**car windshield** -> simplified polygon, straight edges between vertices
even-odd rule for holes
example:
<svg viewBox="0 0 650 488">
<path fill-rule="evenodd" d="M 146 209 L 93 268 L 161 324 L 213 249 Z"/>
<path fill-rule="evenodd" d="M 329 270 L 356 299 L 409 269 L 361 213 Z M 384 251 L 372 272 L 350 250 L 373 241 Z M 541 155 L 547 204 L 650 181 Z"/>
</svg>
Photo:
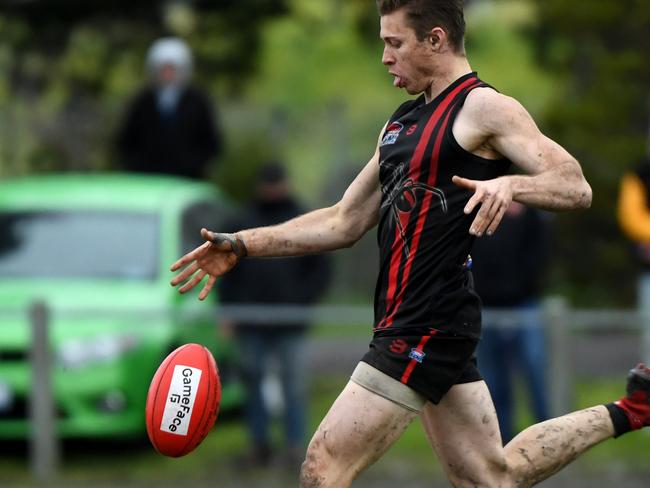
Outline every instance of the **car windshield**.
<svg viewBox="0 0 650 488">
<path fill-rule="evenodd" d="M 113 278 L 135 280 L 150 280 L 156 277 L 157 272 L 159 233 L 159 221 L 158 214 L 120 211 L 36 211 L 32 212 L 0 212 L 0 278 L 13 277 L 82 278 Z"/>
</svg>

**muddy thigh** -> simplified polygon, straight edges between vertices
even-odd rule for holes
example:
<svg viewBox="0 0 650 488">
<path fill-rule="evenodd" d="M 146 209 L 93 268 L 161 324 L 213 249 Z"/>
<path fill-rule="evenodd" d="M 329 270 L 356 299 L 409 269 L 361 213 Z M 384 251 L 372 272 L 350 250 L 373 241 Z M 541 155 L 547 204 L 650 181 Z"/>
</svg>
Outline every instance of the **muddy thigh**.
<svg viewBox="0 0 650 488">
<path fill-rule="evenodd" d="M 360 386 L 353 382 L 349 382 L 335 402 L 317 430 L 310 443 L 301 475 L 301 487 L 306 488 L 339 487 L 347 487 L 356 476 L 382 456 L 387 450 L 401 435 L 417 414 Z"/>
</svg>

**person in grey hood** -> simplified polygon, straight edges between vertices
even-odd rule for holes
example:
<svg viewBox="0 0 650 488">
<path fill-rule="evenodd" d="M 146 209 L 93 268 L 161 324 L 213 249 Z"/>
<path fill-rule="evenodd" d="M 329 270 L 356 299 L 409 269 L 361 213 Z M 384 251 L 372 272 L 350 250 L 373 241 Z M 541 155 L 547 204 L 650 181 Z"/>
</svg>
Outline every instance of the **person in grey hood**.
<svg viewBox="0 0 650 488">
<path fill-rule="evenodd" d="M 203 92 L 191 83 L 193 67 L 192 54 L 187 44 L 179 38 L 169 37 L 156 40 L 150 48 L 146 60 L 146 68 L 151 82 L 137 94 L 128 108 L 125 118 L 118 132 L 116 144 L 120 159 L 119 163 L 123 169 L 134 172 L 170 174 L 196 179 L 203 179 L 209 175 L 210 163 L 221 153 L 223 144 L 221 133 L 215 117 L 213 104 Z"/>
</svg>

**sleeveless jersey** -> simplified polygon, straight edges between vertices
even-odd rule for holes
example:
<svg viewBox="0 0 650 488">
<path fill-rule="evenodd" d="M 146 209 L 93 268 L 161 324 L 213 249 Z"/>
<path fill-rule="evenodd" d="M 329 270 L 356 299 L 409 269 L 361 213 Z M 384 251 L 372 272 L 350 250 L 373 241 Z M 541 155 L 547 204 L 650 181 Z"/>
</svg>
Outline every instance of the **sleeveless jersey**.
<svg viewBox="0 0 650 488">
<path fill-rule="evenodd" d="M 473 241 L 469 228 L 476 214 L 464 215 L 464 207 L 473 193 L 452 183 L 452 175 L 478 180 L 492 179 L 505 173 L 511 163 L 506 160 L 488 160 L 472 154 L 462 148 L 454 138 L 451 127 L 471 89 L 489 86 L 470 73 L 456 80 L 427 105 L 423 97 L 403 103 L 391 117 L 380 142 L 380 180 L 382 195 L 378 231 L 378 243 L 380 250 L 380 268 L 375 295 L 375 335 L 396 334 L 403 328 L 429 328 L 469 337 L 478 337 L 480 333 L 480 300 L 471 287 L 471 276 L 465 264 Z"/>
</svg>

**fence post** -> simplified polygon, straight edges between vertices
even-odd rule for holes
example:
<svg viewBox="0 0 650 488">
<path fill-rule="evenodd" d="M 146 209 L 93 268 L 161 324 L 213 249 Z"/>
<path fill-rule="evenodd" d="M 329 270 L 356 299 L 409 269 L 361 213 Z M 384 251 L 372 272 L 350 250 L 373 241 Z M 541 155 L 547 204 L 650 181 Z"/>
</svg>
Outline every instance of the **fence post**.
<svg viewBox="0 0 650 488">
<path fill-rule="evenodd" d="M 30 362 L 31 366 L 32 384 L 29 405 L 30 444 L 30 461 L 32 473 L 38 481 L 45 482 L 53 480 L 56 476 L 59 459 L 58 439 L 56 431 L 56 419 L 51 380 L 52 358 L 48 329 L 49 315 L 46 305 L 40 301 L 33 304 L 30 310 L 31 334 Z"/>
<path fill-rule="evenodd" d="M 641 299 L 638 309 L 638 315 L 640 334 L 640 356 L 645 364 L 650 364 L 650 301 L 647 297 Z M 645 283 L 643 288 L 646 288 Z M 645 293 L 641 294 L 645 296 Z"/>
<path fill-rule="evenodd" d="M 548 342 L 548 357 L 546 366 L 548 370 L 547 381 L 547 390 L 549 394 L 549 404 L 552 417 L 561 416 L 573 410 L 573 381 L 570 354 L 570 327 L 568 316 L 570 311 L 567 301 L 562 297 L 557 296 L 549 298 L 544 301 L 544 308 Z"/>
</svg>

